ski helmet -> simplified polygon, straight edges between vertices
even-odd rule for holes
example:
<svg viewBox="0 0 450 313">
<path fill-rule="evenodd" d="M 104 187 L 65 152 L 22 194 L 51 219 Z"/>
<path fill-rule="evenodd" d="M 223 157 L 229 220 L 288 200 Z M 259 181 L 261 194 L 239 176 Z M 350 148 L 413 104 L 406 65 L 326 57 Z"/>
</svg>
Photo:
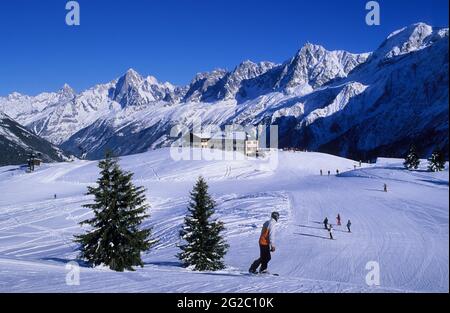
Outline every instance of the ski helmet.
<svg viewBox="0 0 450 313">
<path fill-rule="evenodd" d="M 279 213 L 275 211 L 276 212 L 272 212 L 271 217 L 277 221 L 278 221 L 280 214 Z"/>
</svg>

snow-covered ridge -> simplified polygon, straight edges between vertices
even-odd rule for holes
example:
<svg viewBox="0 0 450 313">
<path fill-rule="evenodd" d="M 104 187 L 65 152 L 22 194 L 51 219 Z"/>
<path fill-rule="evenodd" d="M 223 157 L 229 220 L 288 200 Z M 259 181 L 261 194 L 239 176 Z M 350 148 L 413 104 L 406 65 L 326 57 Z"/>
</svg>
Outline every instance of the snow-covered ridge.
<svg viewBox="0 0 450 313">
<path fill-rule="evenodd" d="M 379 57 L 387 59 L 417 51 L 428 47 L 435 42 L 443 38 L 448 37 L 448 28 L 434 28 L 431 26 L 424 23 L 417 23 L 401 29 L 390 34 L 377 52 L 373 57 Z"/>
</svg>

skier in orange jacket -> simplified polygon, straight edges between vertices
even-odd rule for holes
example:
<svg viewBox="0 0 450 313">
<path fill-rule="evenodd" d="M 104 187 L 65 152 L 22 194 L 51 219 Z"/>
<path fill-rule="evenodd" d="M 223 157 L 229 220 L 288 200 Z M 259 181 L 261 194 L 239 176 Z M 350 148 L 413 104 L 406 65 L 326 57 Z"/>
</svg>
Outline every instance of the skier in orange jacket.
<svg viewBox="0 0 450 313">
<path fill-rule="evenodd" d="M 255 274 L 257 273 L 257 269 L 260 265 L 259 273 L 267 273 L 267 268 L 268 264 L 271 259 L 271 252 L 275 252 L 275 240 L 274 242 L 275 225 L 279 219 L 279 213 L 274 211 L 271 215 L 271 219 L 265 222 L 263 226 L 259 240 L 260 252 L 260 257 L 252 263 L 251 268 L 250 266 L 249 272 Z"/>
</svg>

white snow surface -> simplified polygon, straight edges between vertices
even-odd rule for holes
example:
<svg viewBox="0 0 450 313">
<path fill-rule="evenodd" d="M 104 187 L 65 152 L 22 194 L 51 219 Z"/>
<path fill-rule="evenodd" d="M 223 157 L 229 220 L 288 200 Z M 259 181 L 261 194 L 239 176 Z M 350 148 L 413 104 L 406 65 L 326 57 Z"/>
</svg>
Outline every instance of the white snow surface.
<svg viewBox="0 0 450 313">
<path fill-rule="evenodd" d="M 142 256 L 146 266 L 133 272 L 118 273 L 105 268 L 89 268 L 77 259 L 77 245 L 72 242 L 73 235 L 87 231 L 77 223 L 91 215 L 91 211 L 81 206 L 93 200 L 85 194 L 87 186 L 94 184 L 98 174 L 97 161 L 46 164 L 30 175 L 15 166 L 0 167 L 0 292 L 412 292 L 448 292 L 449 280 L 449 172 L 431 173 L 425 171 L 426 162 L 420 170 L 410 172 L 402 169 L 402 160 L 380 159 L 378 163 L 355 168 L 357 162 L 325 154 L 302 152 L 277 152 L 278 163 L 269 163 L 267 158 L 229 161 L 173 161 L 168 148 L 120 158 L 124 169 L 135 172 L 134 184 L 145 186 L 151 215 L 143 226 L 153 226 L 153 235 L 160 242 Z M 178 235 L 186 210 L 189 193 L 198 175 L 204 175 L 210 186 L 210 191 L 217 203 L 216 217 L 226 223 L 225 237 L 231 247 L 225 259 L 228 268 L 218 272 L 194 272 L 181 267 L 176 257 L 180 240 Z M 282 214 L 277 227 L 276 249 L 268 268 L 281 276 L 250 276 L 245 274 L 251 263 L 259 255 L 258 240 L 261 226 L 275 209 Z M 335 225 L 334 240 L 330 240 L 321 223 L 326 215 L 333 224 L 339 212 L 344 226 L 350 218 L 352 222 L 352 233 L 347 233 L 343 226 Z M 74 260 L 81 263 L 80 285 L 66 285 L 66 263 Z M 367 286 L 366 281 L 366 265 L 371 260 L 380 264 L 380 286 Z M 384 182 L 388 185 L 388 193 L 382 191 Z M 318 175 L 321 168 L 325 176 Z M 271 151 L 272 160 L 277 156 Z"/>
</svg>

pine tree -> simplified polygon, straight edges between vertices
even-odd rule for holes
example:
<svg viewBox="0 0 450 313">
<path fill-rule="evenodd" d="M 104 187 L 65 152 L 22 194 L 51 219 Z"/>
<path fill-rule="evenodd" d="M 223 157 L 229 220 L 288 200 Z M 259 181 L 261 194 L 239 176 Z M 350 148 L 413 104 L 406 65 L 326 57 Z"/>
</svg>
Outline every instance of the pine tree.
<svg viewBox="0 0 450 313">
<path fill-rule="evenodd" d="M 146 203 L 145 191 L 143 187 L 135 187 L 132 182 L 132 173 L 121 171 L 117 159 L 113 158 L 111 154 L 107 152 L 105 160 L 99 161 L 100 175 L 97 181 L 98 187 L 89 186 L 87 195 L 94 195 L 94 203 L 83 206 L 92 209 L 94 217 L 81 222 L 82 225 L 87 224 L 91 226 L 92 230 L 85 234 L 75 236 L 75 241 L 80 244 L 80 257 L 87 260 L 90 264 L 95 266 L 103 264 L 116 271 L 133 270 L 132 266 L 143 266 L 140 253 L 149 249 L 155 243 L 150 240 L 151 229 L 138 229 L 144 219 L 148 217 L 145 213 L 149 206 Z"/>
<path fill-rule="evenodd" d="M 418 169 L 418 168 L 420 164 L 420 160 L 418 155 L 416 151 L 416 149 L 414 145 L 411 145 L 411 146 L 403 164 L 404 164 L 405 168 L 410 170 L 413 169 Z"/>
<path fill-rule="evenodd" d="M 188 207 L 189 214 L 185 218 L 185 223 L 183 228 L 180 232 L 180 237 L 187 243 L 180 246 L 182 251 L 177 255 L 186 267 L 192 266 L 195 271 L 218 270 L 225 268 L 223 258 L 227 251 L 228 246 L 220 234 L 224 229 L 224 224 L 216 220 L 210 220 L 215 211 L 215 203 L 208 193 L 208 185 L 202 177 L 199 177 L 190 195 L 191 200 Z"/>
<path fill-rule="evenodd" d="M 446 161 L 445 160 L 444 153 L 441 151 L 435 150 L 432 154 L 430 158 L 428 160 L 429 164 L 428 167 L 429 171 L 435 172 L 442 171 L 445 169 L 445 165 Z"/>
</svg>

